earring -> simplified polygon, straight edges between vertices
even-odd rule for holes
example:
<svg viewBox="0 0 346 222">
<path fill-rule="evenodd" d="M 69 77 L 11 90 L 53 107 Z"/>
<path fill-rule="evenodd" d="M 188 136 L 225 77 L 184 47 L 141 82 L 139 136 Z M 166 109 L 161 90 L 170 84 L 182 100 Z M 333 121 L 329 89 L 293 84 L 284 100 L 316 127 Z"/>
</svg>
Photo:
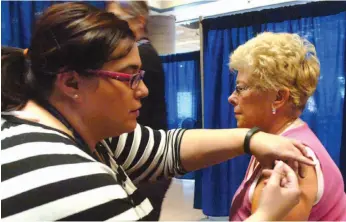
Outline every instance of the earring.
<svg viewBox="0 0 346 222">
<path fill-rule="evenodd" d="M 276 108 L 273 107 L 272 110 L 272 114 L 275 115 L 276 113 Z"/>
<path fill-rule="evenodd" d="M 73 97 L 74 99 L 78 99 L 79 98 L 78 94 L 74 94 Z"/>
</svg>

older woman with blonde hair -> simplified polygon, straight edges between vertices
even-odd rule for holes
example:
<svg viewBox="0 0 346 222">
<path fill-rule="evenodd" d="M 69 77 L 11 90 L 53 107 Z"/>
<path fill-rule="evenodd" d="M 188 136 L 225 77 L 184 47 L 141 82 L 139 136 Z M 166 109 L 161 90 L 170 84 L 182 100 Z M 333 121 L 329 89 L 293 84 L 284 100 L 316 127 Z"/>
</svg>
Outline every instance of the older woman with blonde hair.
<svg viewBox="0 0 346 222">
<path fill-rule="evenodd" d="M 327 151 L 313 132 L 305 122 L 299 118 L 310 96 L 312 96 L 316 88 L 320 72 L 320 65 L 313 45 L 296 34 L 267 32 L 261 34 L 238 47 L 230 57 L 230 69 L 238 71 L 236 89 L 229 98 L 229 102 L 233 105 L 237 126 L 250 128 L 257 127 L 265 132 L 301 140 L 306 144 L 310 156 L 315 162 L 316 166 L 304 166 L 305 176 L 299 178 L 299 184 L 302 191 L 299 204 L 292 210 L 284 220 L 346 220 L 346 197 L 344 191 L 344 183 L 340 171 L 329 155 Z M 246 175 L 233 200 L 230 215 L 230 220 L 244 220 L 256 211 L 261 193 L 266 182 L 266 175 L 262 173 L 263 166 L 252 156 Z"/>
</svg>

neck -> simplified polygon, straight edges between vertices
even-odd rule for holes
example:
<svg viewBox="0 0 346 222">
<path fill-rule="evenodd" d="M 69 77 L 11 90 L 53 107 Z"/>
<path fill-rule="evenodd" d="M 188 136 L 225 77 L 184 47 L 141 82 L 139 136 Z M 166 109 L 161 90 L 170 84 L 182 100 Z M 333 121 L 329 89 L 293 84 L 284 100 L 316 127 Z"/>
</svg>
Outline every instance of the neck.
<svg viewBox="0 0 346 222">
<path fill-rule="evenodd" d="M 273 119 L 272 122 L 274 123 L 267 131 L 267 132 L 272 134 L 276 134 L 278 135 L 282 133 L 290 126 L 294 123 L 297 118 L 298 117 L 290 117 L 285 116 L 281 117 L 278 117 Z"/>
<path fill-rule="evenodd" d="M 91 122 L 85 119 L 82 114 L 81 116 L 76 110 L 78 110 L 70 106 L 65 103 L 55 102 L 50 103 L 60 112 L 69 123 L 72 127 L 82 138 L 92 151 L 94 150 L 96 145 L 98 141 L 101 141 L 103 137 L 100 135 L 98 135 L 97 126 L 93 127 Z"/>
<path fill-rule="evenodd" d="M 27 114 L 26 115 L 22 115 L 18 116 L 20 118 L 28 120 L 28 121 L 37 122 L 44 125 L 57 129 L 73 137 L 73 135 L 71 131 L 67 129 L 68 128 L 57 119 L 53 116 L 45 109 L 41 106 L 39 105 L 35 102 L 31 100 L 29 100 L 22 110 L 20 110 Z"/>
<path fill-rule="evenodd" d="M 147 33 L 143 30 L 137 30 L 135 33 L 136 39 L 137 41 L 143 38 L 147 38 L 148 37 Z"/>
<path fill-rule="evenodd" d="M 23 111 L 27 115 L 20 115 L 17 117 L 33 122 L 37 122 L 46 126 L 54 128 L 63 132 L 69 135 L 69 136 L 74 137 L 73 132 L 65 126 L 62 122 L 49 112 L 45 108 L 30 99 L 25 106 L 19 111 Z M 80 116 L 75 113 L 74 109 L 69 108 L 66 104 L 59 103 L 49 102 L 60 112 L 73 128 L 83 139 L 87 144 L 92 151 L 95 149 L 96 143 L 102 139 L 102 137 L 96 137 L 97 134 L 87 129 L 94 129 L 86 125 Z"/>
</svg>

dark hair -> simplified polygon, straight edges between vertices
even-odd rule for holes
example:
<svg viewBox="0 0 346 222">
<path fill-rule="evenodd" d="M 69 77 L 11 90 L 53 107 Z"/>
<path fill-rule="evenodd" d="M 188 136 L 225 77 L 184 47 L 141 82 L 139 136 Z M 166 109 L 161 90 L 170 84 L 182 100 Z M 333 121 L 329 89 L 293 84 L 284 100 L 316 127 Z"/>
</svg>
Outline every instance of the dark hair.
<svg viewBox="0 0 346 222">
<path fill-rule="evenodd" d="M 35 26 L 27 56 L 23 56 L 23 50 L 7 47 L 2 47 L 2 56 L 1 60 L 2 64 L 1 76 L 2 80 L 1 99 L 1 110 L 21 109 L 30 98 L 37 101 L 43 101 L 47 99 L 51 93 L 55 79 L 57 74 L 66 71 L 74 70 L 81 75 L 88 76 L 84 71 L 88 69 L 99 69 L 109 58 L 111 54 L 118 45 L 120 40 L 126 38 L 135 39 L 134 35 L 126 22 L 117 18 L 113 13 L 109 13 L 84 3 L 69 2 L 55 5 L 48 8 L 39 19 Z"/>
</svg>

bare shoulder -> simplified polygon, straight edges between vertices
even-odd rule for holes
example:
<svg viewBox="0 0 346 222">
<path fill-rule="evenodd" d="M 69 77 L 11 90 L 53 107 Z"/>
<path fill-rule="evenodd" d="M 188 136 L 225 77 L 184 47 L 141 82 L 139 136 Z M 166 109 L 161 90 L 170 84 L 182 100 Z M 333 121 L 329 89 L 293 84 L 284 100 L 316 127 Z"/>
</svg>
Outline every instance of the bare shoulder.
<svg viewBox="0 0 346 222">
<path fill-rule="evenodd" d="M 303 165 L 304 170 L 306 174 L 304 178 L 298 176 L 299 180 L 299 185 L 302 192 L 300 197 L 300 201 L 298 205 L 294 208 L 284 220 L 299 220 L 303 221 L 308 219 L 312 208 L 317 196 L 318 184 L 316 172 L 315 168 L 313 166 L 309 166 Z M 254 213 L 258 207 L 259 201 L 262 191 L 264 187 L 264 182 L 266 178 L 262 175 L 259 180 L 256 186 L 252 199 L 252 213 Z"/>
</svg>

